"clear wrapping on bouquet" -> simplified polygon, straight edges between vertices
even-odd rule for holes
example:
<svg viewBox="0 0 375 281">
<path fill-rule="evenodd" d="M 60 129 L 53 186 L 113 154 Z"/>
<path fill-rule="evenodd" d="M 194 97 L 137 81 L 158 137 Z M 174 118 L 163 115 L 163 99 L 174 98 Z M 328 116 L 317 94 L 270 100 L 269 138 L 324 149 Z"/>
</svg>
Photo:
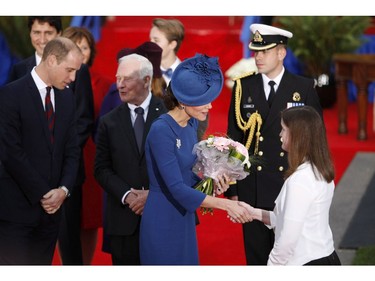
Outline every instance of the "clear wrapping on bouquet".
<svg viewBox="0 0 375 281">
<path fill-rule="evenodd" d="M 202 180 L 194 187 L 208 195 L 212 196 L 214 195 L 213 188 L 213 181 L 218 179 L 219 176 L 226 175 L 233 181 L 241 180 L 245 178 L 249 175 L 250 167 L 251 166 L 248 151 L 244 145 L 229 138 L 223 137 L 210 136 L 206 139 L 199 142 L 194 146 L 193 151 L 197 157 L 196 163 L 193 167 L 193 172 L 199 176 Z"/>
</svg>

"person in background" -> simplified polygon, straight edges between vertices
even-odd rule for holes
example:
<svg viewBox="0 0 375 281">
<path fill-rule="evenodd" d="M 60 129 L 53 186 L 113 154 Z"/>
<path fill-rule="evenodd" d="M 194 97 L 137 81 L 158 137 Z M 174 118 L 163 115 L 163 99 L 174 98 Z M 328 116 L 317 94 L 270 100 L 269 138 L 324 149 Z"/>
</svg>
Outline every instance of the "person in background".
<svg viewBox="0 0 375 281">
<path fill-rule="evenodd" d="M 196 210 L 199 206 L 209 208 L 216 208 L 224 210 L 237 222 L 243 222 L 249 219 L 248 212 L 236 202 L 228 199 L 209 196 L 200 191 L 192 188 L 200 179 L 193 173 L 192 168 L 197 157 L 192 153 L 194 145 L 198 142 L 197 134 L 198 120 L 205 120 L 209 111 L 212 107 L 211 102 L 219 96 L 223 85 L 223 75 L 217 60 L 204 55 L 197 55 L 182 62 L 175 70 L 165 96 L 163 98 L 169 113 L 161 115 L 152 125 L 146 141 L 146 153 L 147 169 L 150 181 L 150 189 L 143 212 L 140 231 L 140 249 L 141 265 L 199 265 L 196 231 Z M 228 188 L 230 180 L 227 176 L 223 175 L 219 181 L 215 182 L 215 191 L 218 196 Z"/>
<path fill-rule="evenodd" d="M 177 55 L 185 36 L 185 29 L 183 24 L 179 20 L 175 19 L 171 19 L 155 18 L 152 23 L 152 27 L 150 31 L 150 41 L 154 42 L 160 46 L 163 50 L 162 54 L 161 67 L 162 73 L 167 85 L 169 84 L 173 73 L 176 68 L 181 62 L 180 58 Z M 202 140 L 206 131 L 208 127 L 208 117 L 203 121 L 199 121 L 198 129 L 198 140 Z"/>
<path fill-rule="evenodd" d="M 61 35 L 63 31 L 61 17 L 57 16 L 28 16 L 28 27 L 30 31 L 30 35 L 31 43 L 35 50 L 35 55 L 29 57 L 15 64 L 11 69 L 9 75 L 8 83 L 18 79 L 30 72 L 34 67 L 40 63 L 45 45 L 51 40 Z M 81 93 L 76 95 L 77 101 L 77 114 L 79 130 L 80 138 L 80 143 L 84 143 L 92 128 L 93 120 L 93 99 L 90 73 L 86 64 L 82 64 L 81 68 L 77 73 L 77 79 L 70 85 L 75 93 Z"/>
<path fill-rule="evenodd" d="M 150 41 L 155 43 L 159 45 L 162 49 L 162 58 L 160 67 L 164 78 L 167 85 L 168 85 L 171 79 L 173 72 L 181 61 L 177 56 L 177 54 L 180 48 L 185 35 L 185 31 L 184 26 L 179 20 L 175 19 L 169 19 L 155 18 L 152 23 L 152 27 L 150 31 Z"/>
<path fill-rule="evenodd" d="M 165 94 L 166 84 L 162 76 L 162 72 L 160 68 L 161 64 L 162 54 L 162 50 L 160 46 L 150 41 L 147 41 L 133 49 L 131 48 L 125 48 L 120 50 L 117 55 L 117 60 L 124 56 L 129 54 L 134 53 L 141 55 L 145 57 L 152 63 L 153 67 L 153 77 L 151 87 L 152 94 L 160 98 Z"/>
<path fill-rule="evenodd" d="M 71 41 L 65 38 L 57 38 L 48 42 L 45 47 L 40 64 L 34 67 L 31 72 L 19 79 L 4 86 L 0 91 L 0 234 L 0 264 L 7 265 L 51 265 L 57 240 L 62 212 L 60 207 L 67 201 L 75 183 L 79 164 L 80 151 L 75 120 L 75 97 L 68 85 L 75 80 L 76 73 L 81 66 L 83 59 L 80 49 Z"/>
<path fill-rule="evenodd" d="M 275 200 L 279 193 L 284 182 L 283 174 L 288 167 L 287 154 L 281 147 L 279 134 L 281 130 L 280 119 L 280 112 L 285 108 L 304 105 L 309 105 L 314 107 L 322 117 L 322 109 L 314 85 L 313 79 L 298 76 L 288 72 L 283 65 L 286 54 L 287 41 L 293 36 L 291 32 L 271 26 L 262 24 L 253 24 L 249 27 L 253 35 L 249 47 L 254 53 L 255 61 L 259 74 L 249 73 L 235 79 L 228 116 L 228 122 L 227 135 L 234 140 L 241 142 L 249 149 L 249 155 L 254 155 L 258 160 L 256 165 L 252 165 L 250 175 L 244 179 L 231 186 L 225 194 L 230 199 L 243 201 L 254 207 L 270 211 L 274 209 Z M 274 244 L 274 232 L 268 228 L 261 222 L 255 220 L 243 225 L 244 243 L 247 265 L 266 265 L 269 254 Z"/>
<path fill-rule="evenodd" d="M 11 82 L 18 79 L 31 72 L 34 66 L 38 65 L 40 62 L 43 54 L 44 48 L 49 41 L 61 35 L 62 29 L 62 24 L 61 17 L 57 16 L 29 16 L 28 19 L 28 28 L 30 32 L 30 37 L 31 43 L 35 50 L 35 54 L 13 65 L 9 73 L 8 82 Z"/>
<path fill-rule="evenodd" d="M 153 71 L 152 63 L 146 58 L 137 54 L 130 54 L 120 58 L 116 75 L 117 85 L 122 104 L 100 118 L 96 140 L 96 150 L 94 174 L 98 182 L 106 194 L 105 215 L 104 226 L 109 239 L 109 250 L 114 265 L 139 265 L 139 226 L 143 209 L 148 193 L 149 180 L 147 173 L 144 151 L 144 142 L 153 121 L 166 111 L 163 102 L 151 93 L 151 87 Z"/>
<path fill-rule="evenodd" d="M 152 42 L 146 41 L 140 45 L 135 48 L 124 48 L 120 50 L 117 54 L 117 62 L 123 57 L 127 55 L 135 53 L 145 57 L 152 63 L 153 69 L 153 77 L 151 86 L 151 90 L 152 94 L 160 98 L 164 93 L 166 85 L 161 73 L 160 66 L 161 60 L 162 50 L 157 44 Z M 119 94 L 116 83 L 113 83 L 106 94 L 102 103 L 99 116 L 102 116 L 109 112 L 116 107 L 122 103 Z"/>
<path fill-rule="evenodd" d="M 299 107 L 293 107 L 283 110 L 281 114 L 281 128 L 280 137 L 282 141 L 282 149 L 288 153 L 288 161 L 289 167 L 284 174 L 286 179 L 280 192 L 275 201 L 275 207 L 273 211 L 265 210 L 242 203 L 251 214 L 252 218 L 275 230 L 275 242 L 268 259 L 267 265 L 341 265 L 340 260 L 335 251 L 333 237 L 329 222 L 329 211 L 334 193 L 334 168 L 327 141 L 325 128 L 322 118 L 316 110 L 308 105 Z"/>
<path fill-rule="evenodd" d="M 90 265 L 92 261 L 98 240 L 98 228 L 102 226 L 102 190 L 94 177 L 93 169 L 94 165 L 95 152 L 94 131 L 92 136 L 88 138 L 87 142 L 84 147 L 83 155 L 84 157 L 86 178 L 82 188 L 82 221 L 81 232 L 82 256 L 84 265 Z M 109 88 L 112 82 L 104 76 L 96 72 L 91 70 L 96 54 L 96 43 L 94 38 L 90 31 L 84 27 L 70 26 L 64 30 L 62 36 L 67 37 L 77 44 L 81 50 L 84 57 L 83 63 L 89 67 L 94 100 L 94 117 L 96 121 L 99 116 L 99 110 L 107 89 Z"/>
<path fill-rule="evenodd" d="M 123 57 L 127 55 L 135 53 L 147 58 L 152 64 L 153 68 L 153 75 L 151 85 L 151 92 L 154 96 L 159 97 L 164 96 L 165 86 L 165 82 L 162 76 L 160 68 L 162 50 L 157 44 L 152 42 L 146 41 L 140 45 L 135 48 L 124 48 L 120 50 L 117 54 L 117 62 Z M 118 106 L 122 103 L 116 83 L 113 83 L 110 88 L 104 99 L 100 109 L 99 118 L 100 118 Z M 104 206 L 103 213 L 104 220 L 103 227 L 103 236 L 102 251 L 110 253 L 109 238 L 107 234 L 105 208 Z M 107 204 L 106 203 L 106 195 L 104 192 L 103 205 Z"/>
</svg>

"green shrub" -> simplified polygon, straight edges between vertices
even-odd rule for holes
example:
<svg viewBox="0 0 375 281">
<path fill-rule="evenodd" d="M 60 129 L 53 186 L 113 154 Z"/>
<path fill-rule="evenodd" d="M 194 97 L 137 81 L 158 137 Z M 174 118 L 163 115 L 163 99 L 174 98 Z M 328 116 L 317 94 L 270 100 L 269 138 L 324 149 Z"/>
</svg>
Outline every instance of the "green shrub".
<svg viewBox="0 0 375 281">
<path fill-rule="evenodd" d="M 353 260 L 352 264 L 355 265 L 375 265 L 375 246 L 370 246 L 366 247 L 362 247 L 360 248 L 356 251 L 356 255 Z"/>
<path fill-rule="evenodd" d="M 293 38 L 288 41 L 288 45 L 295 55 L 306 67 L 305 74 L 309 76 L 316 77 L 322 74 L 330 75 L 333 54 L 338 53 L 349 53 L 353 52 L 364 43 L 362 36 L 367 28 L 369 27 L 372 21 L 371 17 L 363 16 L 280 16 L 275 18 L 275 24 L 293 33 Z"/>
</svg>

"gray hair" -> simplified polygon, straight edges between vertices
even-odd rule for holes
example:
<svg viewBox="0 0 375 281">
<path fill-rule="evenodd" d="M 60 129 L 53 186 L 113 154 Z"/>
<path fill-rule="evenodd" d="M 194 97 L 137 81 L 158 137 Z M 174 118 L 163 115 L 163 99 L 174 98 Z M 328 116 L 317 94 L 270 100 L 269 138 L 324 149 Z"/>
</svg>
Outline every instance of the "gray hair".
<svg viewBox="0 0 375 281">
<path fill-rule="evenodd" d="M 125 56 L 124 56 L 119 59 L 118 62 L 119 63 L 134 59 L 140 62 L 140 64 L 139 75 L 141 79 L 145 78 L 147 76 L 151 77 L 150 78 L 150 80 L 152 80 L 153 74 L 153 68 L 152 64 L 146 57 L 136 54 L 130 54 Z"/>
</svg>

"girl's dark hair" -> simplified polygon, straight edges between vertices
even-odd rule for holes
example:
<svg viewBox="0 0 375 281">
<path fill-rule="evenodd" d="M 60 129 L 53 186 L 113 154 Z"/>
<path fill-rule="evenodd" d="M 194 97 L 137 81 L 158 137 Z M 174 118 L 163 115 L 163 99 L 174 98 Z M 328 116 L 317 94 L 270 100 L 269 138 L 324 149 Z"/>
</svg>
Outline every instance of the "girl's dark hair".
<svg viewBox="0 0 375 281">
<path fill-rule="evenodd" d="M 289 138 L 290 143 L 288 157 L 289 168 L 286 172 L 285 177 L 289 176 L 296 171 L 299 165 L 309 160 L 311 164 L 312 164 L 315 176 L 319 180 L 323 179 L 328 183 L 335 179 L 334 167 L 328 145 L 324 123 L 322 118 L 314 108 L 309 106 L 302 106 L 289 108 L 281 112 L 281 119 L 284 124 L 289 130 L 290 135 Z"/>
<path fill-rule="evenodd" d="M 164 103 L 165 107 L 169 110 L 171 110 L 180 105 L 179 104 L 178 100 L 175 97 L 171 88 L 170 83 L 169 84 L 167 88 L 165 93 L 162 98 L 163 98 Z"/>
</svg>

